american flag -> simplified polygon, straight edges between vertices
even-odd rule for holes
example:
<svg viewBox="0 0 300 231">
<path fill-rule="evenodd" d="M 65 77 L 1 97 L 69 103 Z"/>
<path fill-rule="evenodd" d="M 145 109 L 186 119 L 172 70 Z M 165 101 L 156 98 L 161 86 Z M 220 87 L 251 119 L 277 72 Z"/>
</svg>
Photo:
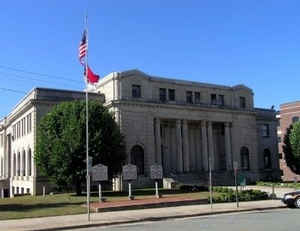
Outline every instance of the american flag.
<svg viewBox="0 0 300 231">
<path fill-rule="evenodd" d="M 84 57 L 86 56 L 87 50 L 87 43 L 86 34 L 86 30 L 84 30 L 83 34 L 79 47 L 79 60 L 82 65 L 84 65 Z"/>
</svg>

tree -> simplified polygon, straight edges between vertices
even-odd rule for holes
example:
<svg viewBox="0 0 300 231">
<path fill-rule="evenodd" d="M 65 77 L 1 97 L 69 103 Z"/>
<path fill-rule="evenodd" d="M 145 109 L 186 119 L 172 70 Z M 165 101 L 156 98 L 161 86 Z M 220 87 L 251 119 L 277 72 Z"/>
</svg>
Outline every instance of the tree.
<svg viewBox="0 0 300 231">
<path fill-rule="evenodd" d="M 297 175 L 298 174 L 300 173 L 300 122 L 296 122 L 295 124 L 294 122 L 292 129 L 291 128 L 290 138 L 289 136 L 292 149 L 292 154 L 295 162 L 294 163 Z"/>
<path fill-rule="evenodd" d="M 284 139 L 283 151 L 285 155 L 285 160 L 287 164 L 287 165 L 294 173 L 299 174 L 300 172 L 300 126 L 300 122 L 298 122 L 293 124 L 288 128 L 287 129 Z"/>
<path fill-rule="evenodd" d="M 38 128 L 36 150 L 35 158 L 38 169 L 42 176 L 47 176 L 51 182 L 58 186 L 59 190 L 73 189 L 75 185 L 77 195 L 81 194 L 81 186 L 86 180 L 86 106 L 84 101 L 73 101 L 62 103 L 57 105 L 41 119 Z M 100 163 L 108 166 L 108 173 L 110 177 L 114 174 L 120 172 L 123 163 L 125 159 L 124 139 L 120 132 L 119 128 L 112 116 L 102 104 L 96 101 L 90 100 L 89 105 L 89 156 L 93 158 L 93 166 Z"/>
</svg>

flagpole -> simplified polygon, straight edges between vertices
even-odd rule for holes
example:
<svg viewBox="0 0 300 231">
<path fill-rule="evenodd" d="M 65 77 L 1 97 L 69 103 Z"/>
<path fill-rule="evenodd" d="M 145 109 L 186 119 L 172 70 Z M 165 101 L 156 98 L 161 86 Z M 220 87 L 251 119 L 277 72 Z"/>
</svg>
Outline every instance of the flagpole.
<svg viewBox="0 0 300 231">
<path fill-rule="evenodd" d="M 87 207 L 88 221 L 90 221 L 90 183 L 89 164 L 89 131 L 88 126 L 89 122 L 88 117 L 88 80 L 87 76 L 88 72 L 87 68 L 88 66 L 88 30 L 87 17 L 87 13 L 86 15 L 85 21 L 86 33 L 86 51 L 85 64 L 85 68 L 86 94 L 86 166 L 87 174 L 86 172 L 87 183 L 86 181 L 87 189 Z"/>
</svg>

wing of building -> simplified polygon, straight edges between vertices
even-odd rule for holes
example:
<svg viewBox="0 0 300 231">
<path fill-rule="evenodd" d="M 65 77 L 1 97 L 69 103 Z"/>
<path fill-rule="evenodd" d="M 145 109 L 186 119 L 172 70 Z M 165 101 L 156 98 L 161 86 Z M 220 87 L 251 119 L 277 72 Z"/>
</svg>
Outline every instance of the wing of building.
<svg viewBox="0 0 300 231">
<path fill-rule="evenodd" d="M 285 103 L 280 105 L 280 110 L 278 116 L 277 114 L 277 118 L 279 122 L 278 133 L 279 143 L 280 163 L 280 167 L 282 171 L 283 174 L 282 179 L 284 181 L 299 181 L 300 179 L 300 175 L 295 174 L 293 170 L 287 165 L 285 155 L 283 151 L 284 142 L 284 138 L 286 134 L 288 128 L 294 123 L 299 121 L 300 115 L 300 101 L 294 101 L 296 102 L 291 102 Z"/>
<path fill-rule="evenodd" d="M 138 70 L 131 70 L 122 72 L 114 72 L 101 79 L 94 90 L 95 96 L 100 93 L 104 98 L 104 105 L 108 107 L 115 116 L 116 121 L 125 137 L 127 157 L 127 162 L 136 165 L 138 170 L 138 179 L 135 184 L 141 186 L 150 184 L 150 166 L 156 163 L 163 166 L 163 170 L 165 186 L 168 187 L 168 181 L 179 181 L 185 183 L 207 183 L 208 171 L 210 166 L 213 172 L 214 184 L 232 184 L 234 179 L 233 174 L 233 166 L 235 162 L 243 175 L 250 181 L 267 179 L 280 178 L 276 128 L 277 124 L 274 110 L 254 108 L 253 91 L 244 85 L 238 85 L 233 87 L 157 77 L 146 74 Z M 70 100 L 74 98 L 83 97 L 83 93 L 48 89 L 35 89 L 27 95 L 1 123 L 0 135 L 5 140 L 0 148 L 2 187 L 12 194 L 30 193 L 35 194 L 39 192 L 40 186 L 33 158 L 36 129 L 40 117 L 50 110 L 51 106 L 63 100 L 64 96 Z"/>
</svg>

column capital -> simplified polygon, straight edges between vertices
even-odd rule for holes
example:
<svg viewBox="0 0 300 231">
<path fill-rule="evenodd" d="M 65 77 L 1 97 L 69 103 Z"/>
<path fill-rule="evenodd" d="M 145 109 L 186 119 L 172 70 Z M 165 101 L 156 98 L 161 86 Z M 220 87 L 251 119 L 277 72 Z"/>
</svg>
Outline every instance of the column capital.
<svg viewBox="0 0 300 231">
<path fill-rule="evenodd" d="M 231 127 L 232 123 L 230 122 L 224 122 L 224 126 L 227 127 Z"/>
<path fill-rule="evenodd" d="M 201 120 L 201 127 L 206 127 L 207 121 L 205 120 Z"/>
</svg>

